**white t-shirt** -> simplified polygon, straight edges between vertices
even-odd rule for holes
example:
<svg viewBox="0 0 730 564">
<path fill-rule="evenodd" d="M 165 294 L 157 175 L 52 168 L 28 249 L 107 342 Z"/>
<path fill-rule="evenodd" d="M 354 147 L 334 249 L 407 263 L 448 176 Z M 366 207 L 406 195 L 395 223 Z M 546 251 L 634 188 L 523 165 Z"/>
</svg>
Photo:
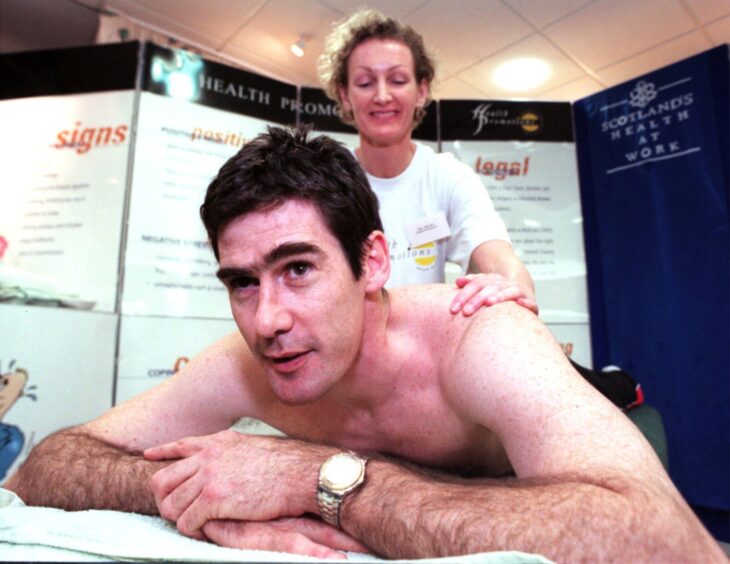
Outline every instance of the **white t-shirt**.
<svg viewBox="0 0 730 564">
<path fill-rule="evenodd" d="M 472 251 L 482 243 L 492 240 L 509 240 L 505 224 L 497 213 L 485 188 L 476 173 L 449 153 L 435 153 L 431 147 L 416 142 L 416 151 L 411 163 L 403 173 L 393 178 L 377 178 L 367 173 L 368 180 L 380 203 L 380 213 L 390 250 L 391 272 L 388 287 L 422 283 L 444 282 L 444 267 L 447 260 L 458 264 L 466 271 Z M 412 248 L 405 227 L 433 216 L 443 210 L 451 231 L 450 237 Z"/>
</svg>

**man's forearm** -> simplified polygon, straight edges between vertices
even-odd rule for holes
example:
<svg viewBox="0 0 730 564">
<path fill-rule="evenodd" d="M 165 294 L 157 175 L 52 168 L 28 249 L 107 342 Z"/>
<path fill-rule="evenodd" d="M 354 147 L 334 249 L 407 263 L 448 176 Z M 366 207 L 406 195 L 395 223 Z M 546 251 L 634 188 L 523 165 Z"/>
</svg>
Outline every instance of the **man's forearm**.
<svg viewBox="0 0 730 564">
<path fill-rule="evenodd" d="M 20 469 L 4 484 L 6 488 L 16 492 L 26 504 L 31 505 L 56 507 L 68 510 L 99 509 L 113 509 L 148 514 L 157 514 L 157 509 L 153 495 L 148 486 L 149 479 L 156 470 L 163 467 L 166 463 L 155 463 L 144 460 L 140 454 L 130 453 L 93 437 L 78 429 L 70 429 L 52 435 L 35 447 Z"/>
<path fill-rule="evenodd" d="M 466 480 L 408 470 L 388 462 L 374 460 L 369 463 L 366 487 L 346 499 L 342 509 L 342 525 L 345 531 L 366 544 L 379 554 L 391 558 L 418 558 L 465 554 L 501 550 L 515 550 L 539 554 L 557 561 L 606 561 L 610 560 L 675 561 L 691 557 L 710 562 L 720 554 L 716 545 L 699 524 L 691 523 L 693 516 L 658 492 L 642 492 L 620 483 L 602 485 L 567 479 L 534 481 L 511 479 L 487 480 Z M 666 501 L 666 505 L 658 504 L 657 499 Z"/>
</svg>

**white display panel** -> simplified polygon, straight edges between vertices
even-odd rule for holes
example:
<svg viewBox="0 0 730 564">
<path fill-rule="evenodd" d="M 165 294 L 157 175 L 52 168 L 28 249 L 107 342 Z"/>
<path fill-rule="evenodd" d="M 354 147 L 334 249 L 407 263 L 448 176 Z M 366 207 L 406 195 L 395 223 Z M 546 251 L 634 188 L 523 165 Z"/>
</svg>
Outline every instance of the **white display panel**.
<svg viewBox="0 0 730 564">
<path fill-rule="evenodd" d="M 52 294 L 74 297 L 99 311 L 115 311 L 118 282 L 119 255 L 135 92 L 111 92 L 3 100 L 0 104 L 0 123 L 5 134 L 0 136 L 0 152 L 3 156 L 3 165 L 0 169 L 0 243 L 4 251 L 0 256 L 3 265 L 13 268 L 16 279 L 30 286 L 41 286 Z M 27 273 L 27 281 L 17 274 Z"/>
<path fill-rule="evenodd" d="M 558 323 L 567 322 L 579 323 L 588 321 L 587 294 L 581 211 L 574 144 L 553 142 L 481 141 L 442 142 L 442 150 L 451 152 L 460 160 L 468 165 L 480 176 L 497 210 L 507 226 L 515 252 L 529 270 L 535 282 L 537 298 L 542 321 Z"/>
<path fill-rule="evenodd" d="M 223 164 L 248 140 L 265 131 L 270 122 L 151 93 L 141 93 L 125 265 L 125 278 L 121 312 L 126 315 L 159 315 L 181 317 L 230 318 L 227 295 L 223 286 L 215 277 L 217 266 L 198 212 L 208 185 Z"/>
<path fill-rule="evenodd" d="M 238 329 L 232 320 L 212 320 L 137 316 L 123 316 L 121 321 L 116 399 L 116 405 L 159 384 L 166 378 L 172 375 L 191 358 L 221 337 Z"/>
<path fill-rule="evenodd" d="M 4 384 L 0 390 L 0 432 L 6 436 L 21 434 L 24 438 L 22 448 L 17 456 L 5 442 L 0 449 L 0 460 L 10 473 L 44 437 L 60 429 L 88 421 L 100 415 L 111 407 L 115 360 L 116 335 L 118 318 L 116 314 L 102 313 L 55 308 L 0 304 L 0 371 Z M 26 371 L 26 381 L 19 369 Z"/>
</svg>

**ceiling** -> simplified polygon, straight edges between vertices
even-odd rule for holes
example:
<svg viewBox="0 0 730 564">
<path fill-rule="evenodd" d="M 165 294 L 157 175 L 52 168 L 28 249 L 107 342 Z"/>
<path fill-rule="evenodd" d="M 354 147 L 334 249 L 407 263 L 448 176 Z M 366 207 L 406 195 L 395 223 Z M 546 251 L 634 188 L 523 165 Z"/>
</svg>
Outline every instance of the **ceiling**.
<svg viewBox="0 0 730 564">
<path fill-rule="evenodd" d="M 730 0 L 0 0 L 0 52 L 94 43 L 98 26 L 96 11 L 123 16 L 138 25 L 224 62 L 295 84 L 317 87 L 316 60 L 331 24 L 362 5 L 376 8 L 409 24 L 424 36 L 428 48 L 435 53 L 439 69 L 434 97 L 454 99 L 512 99 L 575 100 L 673 62 L 730 41 Z M 552 76 L 542 86 L 520 93 L 506 91 L 492 84 L 491 76 L 496 67 L 507 59 L 527 56 L 544 58 L 553 68 Z M 307 39 L 304 58 L 296 58 L 288 48 L 303 34 Z M 48 45 L 56 37 L 58 43 Z"/>
</svg>

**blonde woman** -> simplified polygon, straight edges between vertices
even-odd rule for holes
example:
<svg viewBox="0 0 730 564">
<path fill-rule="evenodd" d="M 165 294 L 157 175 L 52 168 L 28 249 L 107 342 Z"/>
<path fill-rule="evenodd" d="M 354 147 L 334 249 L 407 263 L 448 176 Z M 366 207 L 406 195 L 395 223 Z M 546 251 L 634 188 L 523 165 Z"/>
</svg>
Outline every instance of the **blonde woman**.
<svg viewBox="0 0 730 564">
<path fill-rule="evenodd" d="M 380 201 L 380 209 L 393 260 L 390 286 L 443 282 L 445 261 L 455 262 L 466 270 L 480 274 L 459 278 L 456 284 L 463 289 L 452 302 L 452 311 L 469 315 L 484 305 L 513 300 L 537 313 L 533 282 L 529 273 L 513 251 L 504 225 L 476 174 L 449 154 L 437 154 L 429 147 L 413 141 L 412 132 L 424 115 L 431 96 L 431 85 L 435 75 L 434 63 L 426 51 L 422 37 L 411 28 L 374 10 L 361 10 L 335 26 L 327 40 L 325 51 L 320 58 L 320 78 L 328 95 L 336 101 L 341 118 L 358 129 L 360 141 L 355 153 Z M 408 233 L 431 226 L 439 233 L 450 232 L 450 236 L 429 241 L 422 247 Z"/>
</svg>

